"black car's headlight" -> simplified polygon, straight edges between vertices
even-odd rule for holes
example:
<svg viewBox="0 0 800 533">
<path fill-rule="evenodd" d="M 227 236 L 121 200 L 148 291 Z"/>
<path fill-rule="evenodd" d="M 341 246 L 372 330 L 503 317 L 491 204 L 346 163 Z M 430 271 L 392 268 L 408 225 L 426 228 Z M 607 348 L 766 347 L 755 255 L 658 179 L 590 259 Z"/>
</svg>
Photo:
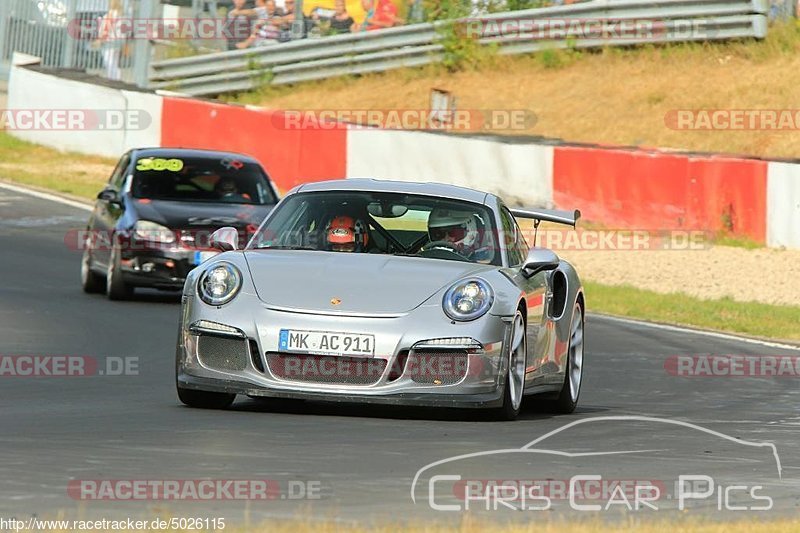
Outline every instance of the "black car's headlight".
<svg viewBox="0 0 800 533">
<path fill-rule="evenodd" d="M 232 264 L 225 262 L 218 262 L 207 268 L 201 275 L 198 281 L 198 294 L 203 301 L 209 305 L 218 306 L 229 302 L 237 295 L 242 283 L 242 278 L 240 270 Z"/>
<path fill-rule="evenodd" d="M 448 289 L 443 300 L 443 308 L 448 317 L 457 321 L 471 321 L 483 316 L 493 304 L 494 294 L 488 283 L 480 279 L 472 279 L 458 282 Z"/>
<path fill-rule="evenodd" d="M 165 243 L 170 244 L 176 242 L 176 236 L 174 232 L 168 228 L 160 224 L 150 221 L 140 220 L 135 223 L 134 229 L 135 235 L 140 239 L 160 243 Z"/>
</svg>

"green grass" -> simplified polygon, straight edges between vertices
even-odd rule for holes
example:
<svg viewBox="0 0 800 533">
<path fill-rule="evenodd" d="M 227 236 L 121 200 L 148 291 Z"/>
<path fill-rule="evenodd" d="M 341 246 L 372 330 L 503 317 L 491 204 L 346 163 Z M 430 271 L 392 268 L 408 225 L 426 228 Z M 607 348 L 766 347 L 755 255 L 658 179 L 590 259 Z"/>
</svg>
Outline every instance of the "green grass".
<svg viewBox="0 0 800 533">
<path fill-rule="evenodd" d="M 0 131 L 0 177 L 26 185 L 43 188 L 87 199 L 94 199 L 110 176 L 116 161 L 106 158 L 73 153 L 67 153 L 17 139 L 5 132 Z"/>
<path fill-rule="evenodd" d="M 585 289 L 588 311 L 613 315 L 742 334 L 751 336 L 790 340 L 800 340 L 800 307 L 792 306 L 782 306 L 751 302 L 738 302 L 731 299 L 702 300 L 683 294 L 661 294 L 628 286 L 610 286 L 585 281 Z"/>
</svg>

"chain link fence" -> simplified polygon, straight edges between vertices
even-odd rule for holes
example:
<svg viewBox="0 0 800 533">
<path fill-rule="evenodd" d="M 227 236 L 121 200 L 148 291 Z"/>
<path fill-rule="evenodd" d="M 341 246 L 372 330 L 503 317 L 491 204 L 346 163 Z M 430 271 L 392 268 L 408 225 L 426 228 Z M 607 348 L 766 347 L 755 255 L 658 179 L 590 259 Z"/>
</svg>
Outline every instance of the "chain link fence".
<svg viewBox="0 0 800 533">
<path fill-rule="evenodd" d="M 146 86 L 151 55 L 151 43 L 146 39 L 131 39 L 117 31 L 111 30 L 115 37 L 103 39 L 101 33 L 103 28 L 114 23 L 108 21 L 137 18 L 150 19 L 158 16 L 158 0 L 0 0 L 0 75 L 7 79 L 13 55 L 17 52 L 40 57 L 42 66 L 53 68 L 74 69 L 113 80 Z"/>
</svg>

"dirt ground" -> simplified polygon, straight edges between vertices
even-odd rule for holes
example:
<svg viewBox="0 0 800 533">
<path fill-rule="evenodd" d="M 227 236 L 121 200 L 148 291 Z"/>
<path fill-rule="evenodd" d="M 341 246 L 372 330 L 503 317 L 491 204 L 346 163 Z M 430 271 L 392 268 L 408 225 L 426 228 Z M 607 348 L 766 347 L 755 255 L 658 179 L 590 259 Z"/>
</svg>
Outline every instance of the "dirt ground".
<svg viewBox="0 0 800 533">
<path fill-rule="evenodd" d="M 583 279 L 610 285 L 628 285 L 661 293 L 681 292 L 703 299 L 715 299 L 729 297 L 737 301 L 800 306 L 800 250 L 752 249 L 724 246 L 713 246 L 705 250 L 657 251 L 607 251 L 571 250 L 558 253 L 575 265 Z"/>
</svg>

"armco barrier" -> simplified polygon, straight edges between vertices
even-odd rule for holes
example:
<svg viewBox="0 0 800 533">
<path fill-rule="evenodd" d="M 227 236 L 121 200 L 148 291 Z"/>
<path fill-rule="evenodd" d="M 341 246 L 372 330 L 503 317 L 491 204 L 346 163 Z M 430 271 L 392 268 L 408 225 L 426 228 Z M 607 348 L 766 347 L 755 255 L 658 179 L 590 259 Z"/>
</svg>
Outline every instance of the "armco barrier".
<svg viewBox="0 0 800 533">
<path fill-rule="evenodd" d="M 282 129 L 275 115 L 282 112 L 223 104 L 186 98 L 164 97 L 162 123 L 162 142 L 164 146 L 200 148 L 235 151 L 253 156 L 263 164 L 279 189 L 284 192 L 303 182 L 346 177 L 347 131 L 343 129 Z"/>
<path fill-rule="evenodd" d="M 651 0 L 597 0 L 587 2 L 491 14 L 475 19 L 464 19 L 457 30 L 476 37 L 479 44 L 495 47 L 499 54 L 523 54 L 554 48 L 593 48 L 639 44 L 703 41 L 765 37 L 767 33 L 767 0 L 674 0 L 655 2 Z M 164 60 L 152 64 L 151 87 L 178 91 L 193 95 L 210 95 L 251 90 L 267 83 L 276 85 L 384 71 L 397 68 L 414 67 L 440 62 L 446 57 L 443 30 L 449 23 L 441 21 L 436 23 L 414 24 L 371 32 L 338 35 L 317 39 L 302 39 L 279 45 Z M 608 19 L 619 20 L 648 19 L 659 29 L 649 34 L 585 36 L 582 31 L 557 32 L 550 38 L 528 31 L 517 32 L 508 28 L 521 26 L 531 28 L 534 22 L 546 19 L 561 21 L 565 19 Z"/>
<path fill-rule="evenodd" d="M 766 242 L 766 183 L 767 163 L 763 161 L 710 156 L 704 157 L 660 152 L 606 148 L 560 146 L 555 148 L 553 172 L 554 203 L 560 207 L 579 206 L 587 219 L 618 228 L 698 229 L 712 231 L 727 231 L 762 243 Z"/>
</svg>

